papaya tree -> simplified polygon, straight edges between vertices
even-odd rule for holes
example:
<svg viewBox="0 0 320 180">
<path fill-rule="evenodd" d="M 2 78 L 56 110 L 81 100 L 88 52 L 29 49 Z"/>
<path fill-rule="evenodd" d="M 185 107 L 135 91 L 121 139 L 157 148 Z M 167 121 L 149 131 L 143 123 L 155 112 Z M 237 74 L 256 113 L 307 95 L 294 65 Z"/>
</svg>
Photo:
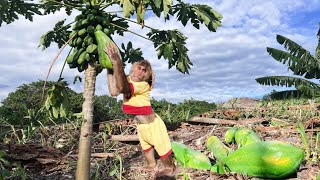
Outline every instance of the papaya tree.
<svg viewBox="0 0 320 180">
<path fill-rule="evenodd" d="M 163 58 L 168 60 L 169 69 L 174 67 L 182 73 L 188 74 L 191 67 L 192 63 L 187 54 L 188 50 L 186 47 L 186 38 L 178 29 L 170 30 L 160 30 L 146 25 L 144 20 L 146 16 L 153 14 L 168 21 L 174 18 L 185 26 L 190 22 L 195 28 L 199 29 L 202 23 L 210 32 L 215 32 L 221 25 L 222 16 L 208 5 L 184 3 L 182 0 L 177 0 L 175 5 L 172 0 L 67 0 L 40 0 L 38 4 L 32 1 L 13 0 L 9 0 L 2 3 L 0 7 L 0 23 L 4 22 L 8 24 L 19 18 L 18 14 L 32 21 L 33 15 L 45 15 L 59 11 L 64 10 L 69 17 L 73 11 L 79 12 L 72 23 L 66 24 L 66 19 L 63 19 L 57 23 L 53 29 L 41 36 L 39 46 L 45 49 L 55 42 L 62 51 L 68 44 L 71 48 L 66 60 L 70 68 L 75 68 L 80 72 L 84 72 L 85 77 L 83 95 L 84 100 L 82 108 L 83 119 L 79 143 L 79 150 L 76 177 L 78 179 L 89 179 L 92 127 L 93 115 L 93 99 L 95 92 L 95 88 L 96 76 L 106 67 L 99 59 L 99 54 L 98 43 L 94 35 L 97 31 L 102 32 L 111 39 L 116 35 L 123 36 L 128 33 L 132 33 L 153 42 L 156 51 L 159 59 Z M 132 41 L 126 44 L 122 43 L 120 52 L 124 63 L 131 63 L 142 58 L 142 52 L 140 48 L 133 48 Z M 129 22 L 139 24 L 143 28 L 147 28 L 151 31 L 144 35 L 129 30 Z M 121 14 L 107 10 L 112 6 L 121 9 Z"/>
<path fill-rule="evenodd" d="M 281 50 L 269 47 L 267 47 L 267 51 L 275 60 L 287 65 L 288 67 L 293 73 L 295 75 L 301 76 L 302 77 L 284 76 L 268 76 L 255 79 L 260 84 L 265 85 L 295 87 L 295 90 L 290 90 L 277 92 L 272 95 L 279 97 L 288 97 L 292 94 L 298 94 L 308 97 L 316 97 L 320 95 L 320 85 L 311 81 L 311 79 L 320 79 L 320 27 L 317 34 L 318 44 L 316 48 L 315 55 L 311 55 L 311 53 L 300 45 L 286 37 L 279 35 L 276 36 L 277 42 L 282 45 L 283 45 L 286 51 Z"/>
</svg>

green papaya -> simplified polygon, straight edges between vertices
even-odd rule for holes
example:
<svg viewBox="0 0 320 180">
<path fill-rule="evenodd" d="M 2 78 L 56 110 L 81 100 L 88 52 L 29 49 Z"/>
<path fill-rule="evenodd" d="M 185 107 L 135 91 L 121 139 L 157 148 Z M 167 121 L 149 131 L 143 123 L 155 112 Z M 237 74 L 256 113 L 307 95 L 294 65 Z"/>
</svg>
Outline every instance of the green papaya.
<svg viewBox="0 0 320 180">
<path fill-rule="evenodd" d="M 83 51 L 80 55 L 77 61 L 77 62 L 79 65 L 83 63 L 85 61 L 85 57 L 87 53 L 86 51 Z"/>
<path fill-rule="evenodd" d="M 77 21 L 73 27 L 72 29 L 74 30 L 78 30 L 81 29 L 82 24 L 81 23 L 80 21 Z"/>
<path fill-rule="evenodd" d="M 73 63 L 68 63 L 70 69 L 77 68 L 78 66 L 77 62 L 75 61 L 71 62 Z"/>
<path fill-rule="evenodd" d="M 78 49 L 80 50 L 75 51 L 74 58 L 74 59 L 78 60 L 79 56 L 81 55 L 84 50 L 85 52 L 85 49 L 83 48 Z"/>
<path fill-rule="evenodd" d="M 104 28 L 99 24 L 97 24 L 95 28 L 96 32 L 98 30 L 102 30 Z"/>
<path fill-rule="evenodd" d="M 88 14 L 87 16 L 87 20 L 90 22 L 93 22 L 94 21 L 94 17 L 96 17 L 92 14 Z"/>
<path fill-rule="evenodd" d="M 258 177 L 266 179 L 274 178 L 279 179 L 285 178 L 295 172 L 300 165 L 304 158 L 304 150 L 299 147 L 290 144 L 285 142 L 277 141 L 261 141 L 241 147 L 228 155 L 224 162 L 227 167 L 231 172 L 235 172 L 245 174 L 248 176 Z"/>
<path fill-rule="evenodd" d="M 96 50 L 98 46 L 94 44 L 92 44 L 88 46 L 87 45 L 86 52 L 91 54 L 92 53 L 96 51 L 94 50 Z"/>
<path fill-rule="evenodd" d="M 98 11 L 96 9 L 92 9 L 91 12 L 93 15 L 96 15 Z"/>
<path fill-rule="evenodd" d="M 76 40 L 75 44 L 77 45 L 75 46 L 81 47 L 82 45 L 82 38 L 80 37 L 79 36 Z"/>
<path fill-rule="evenodd" d="M 87 27 L 87 33 L 89 34 L 93 34 L 95 31 L 95 27 L 91 25 Z"/>
<path fill-rule="evenodd" d="M 91 59 L 90 54 L 88 53 L 86 53 L 85 58 L 86 61 L 90 61 Z"/>
<path fill-rule="evenodd" d="M 78 35 L 81 37 L 84 37 L 86 34 L 86 30 L 87 32 L 86 28 L 82 28 L 82 29 L 78 31 Z"/>
<path fill-rule="evenodd" d="M 75 53 L 73 53 L 69 54 L 69 56 L 67 58 L 67 63 L 70 64 L 73 62 L 74 56 Z"/>
<path fill-rule="evenodd" d="M 104 28 L 103 31 L 106 35 L 110 35 L 110 30 L 108 28 Z"/>
<path fill-rule="evenodd" d="M 237 129 L 236 127 L 232 127 L 230 128 L 226 131 L 226 132 L 224 136 L 224 139 L 226 143 L 231 143 L 233 142 L 235 138 L 235 134 L 237 130 Z"/>
<path fill-rule="evenodd" d="M 207 141 L 207 147 L 210 151 L 217 161 L 222 162 L 224 162 L 224 160 L 232 151 L 231 149 L 221 142 L 219 138 L 216 136 L 210 136 Z"/>
<path fill-rule="evenodd" d="M 104 33 L 100 30 L 98 30 L 94 33 L 95 35 L 98 46 L 98 57 L 100 65 L 104 68 L 107 68 L 112 69 L 112 64 L 109 57 L 108 57 L 107 53 L 104 52 L 104 49 L 111 43 L 113 43 L 115 45 L 117 53 L 121 59 L 121 55 L 118 48 L 114 42 Z"/>
<path fill-rule="evenodd" d="M 85 17 L 81 14 L 75 17 L 75 21 L 78 21 L 82 19 L 83 18 Z"/>
<path fill-rule="evenodd" d="M 70 38 L 75 34 L 78 33 L 76 31 L 72 31 L 69 35 L 69 39 Z"/>
<path fill-rule="evenodd" d="M 88 19 L 85 19 L 81 21 L 82 26 L 87 26 L 89 23 Z"/>
<path fill-rule="evenodd" d="M 181 143 L 177 142 L 173 141 L 175 142 L 171 142 L 172 150 L 177 161 L 184 166 L 196 169 L 210 170 L 211 168 L 211 163 L 207 155 L 199 151 L 194 150 L 187 146 Z"/>
<path fill-rule="evenodd" d="M 110 23 L 108 19 L 103 19 L 102 21 L 102 25 L 103 27 L 107 27 L 111 24 Z"/>
<path fill-rule="evenodd" d="M 250 144 L 258 142 L 262 141 L 261 140 L 260 138 L 253 130 L 245 128 L 239 128 L 235 133 L 235 141 L 238 145 L 240 147 Z"/>
</svg>

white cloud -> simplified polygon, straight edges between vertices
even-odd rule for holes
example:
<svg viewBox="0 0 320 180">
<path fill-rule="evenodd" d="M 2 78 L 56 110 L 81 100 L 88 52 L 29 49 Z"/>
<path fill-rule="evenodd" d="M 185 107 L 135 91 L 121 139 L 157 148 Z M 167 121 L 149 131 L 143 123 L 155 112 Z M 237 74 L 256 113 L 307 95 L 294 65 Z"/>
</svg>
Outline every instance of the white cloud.
<svg viewBox="0 0 320 180">
<path fill-rule="evenodd" d="M 225 101 L 233 97 L 261 97 L 272 90 L 282 88 L 263 86 L 256 83 L 254 79 L 259 77 L 273 75 L 291 75 L 286 66 L 272 59 L 266 51 L 266 46 L 282 49 L 282 46 L 278 45 L 275 38 L 277 34 L 284 35 L 302 45 L 313 53 L 317 44 L 316 33 L 318 29 L 312 29 L 302 23 L 292 25 L 298 13 L 308 13 L 319 10 L 320 4 L 318 0 L 311 0 L 307 3 L 301 0 L 293 1 L 285 0 L 281 1 L 273 0 L 267 1 L 257 0 L 249 1 L 241 0 L 217 1 L 207 0 L 185 0 L 186 3 L 199 4 L 207 4 L 223 15 L 222 27 L 215 32 L 209 32 L 203 24 L 198 31 L 189 23 L 185 28 L 181 23 L 174 20 L 166 21 L 157 17 L 147 17 L 145 25 L 161 29 L 178 29 L 188 38 L 187 43 L 188 53 L 193 65 L 189 75 L 180 74 L 174 67 L 168 71 L 168 62 L 162 59 L 158 60 L 152 42 L 129 33 L 125 37 L 115 36 L 115 41 L 119 44 L 131 41 L 135 47 L 140 47 L 144 54 L 145 58 L 151 61 L 156 74 L 156 83 L 151 95 L 157 99 L 165 99 L 176 102 L 191 98 L 213 102 Z M 65 18 L 63 11 L 55 14 L 43 17 L 35 17 L 33 23 L 21 18 L 21 19 L 9 25 L 3 24 L 0 28 L 0 52 L 1 62 L 0 71 L 2 75 L 0 79 L 0 100 L 5 99 L 9 92 L 13 92 L 18 86 L 45 78 L 51 63 L 59 50 L 55 44 L 44 51 L 37 47 L 41 35 L 52 29 L 56 22 Z M 79 75 L 83 78 L 83 74 L 74 69 L 65 68 L 63 76 L 74 90 L 81 92 L 83 88 L 82 83 L 72 84 L 74 76 Z M 64 59 L 69 48 L 66 48 L 52 68 L 49 79 L 54 81 L 58 79 Z M 104 70 L 97 78 L 96 87 L 96 95 L 109 94 Z M 130 30 L 145 36 L 150 29 L 131 24 Z M 310 21 L 313 28 L 318 26 L 318 19 L 314 20 L 310 17 L 306 17 Z M 76 13 L 66 21 L 71 22 Z M 128 66 L 126 72 L 130 71 Z M 120 9 L 114 7 L 111 9 Z"/>
</svg>

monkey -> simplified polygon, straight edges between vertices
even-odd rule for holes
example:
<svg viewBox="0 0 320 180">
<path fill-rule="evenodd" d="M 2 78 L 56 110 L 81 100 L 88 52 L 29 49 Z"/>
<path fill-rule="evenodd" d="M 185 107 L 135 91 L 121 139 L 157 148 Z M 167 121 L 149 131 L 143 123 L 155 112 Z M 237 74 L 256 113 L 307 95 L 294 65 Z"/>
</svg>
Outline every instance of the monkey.
<svg viewBox="0 0 320 180">
<path fill-rule="evenodd" d="M 128 77 L 125 73 L 121 58 L 116 51 L 116 47 L 114 44 L 110 43 L 104 50 L 110 58 L 113 68 L 107 71 L 108 88 L 111 96 L 117 96 L 122 93 L 123 95 L 123 100 L 122 109 L 124 113 L 134 115 L 134 119 L 137 124 L 137 130 L 139 139 L 147 165 L 144 170 L 151 172 L 156 172 L 156 176 L 172 176 L 176 168 L 173 161 L 171 144 L 167 129 L 162 119 L 155 113 L 153 111 L 150 100 L 150 92 L 153 87 L 155 79 L 155 75 L 152 69 L 150 62 L 147 60 L 141 60 L 133 63 Z M 164 169 L 157 170 L 157 162 L 155 158 L 155 150 L 160 157 L 160 159 L 164 165 Z"/>
</svg>

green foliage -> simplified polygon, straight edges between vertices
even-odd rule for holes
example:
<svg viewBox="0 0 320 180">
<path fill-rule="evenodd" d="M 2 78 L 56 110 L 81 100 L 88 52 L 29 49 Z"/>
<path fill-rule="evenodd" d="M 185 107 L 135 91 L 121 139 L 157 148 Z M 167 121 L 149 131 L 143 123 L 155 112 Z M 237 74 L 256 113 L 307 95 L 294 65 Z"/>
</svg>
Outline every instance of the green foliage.
<svg viewBox="0 0 320 180">
<path fill-rule="evenodd" d="M 182 102 L 178 104 L 179 108 L 182 110 L 190 110 L 190 117 L 201 114 L 202 113 L 210 111 L 216 109 L 216 105 L 215 103 L 211 103 L 204 101 L 196 100 L 192 98 L 188 100 L 185 100 Z"/>
<path fill-rule="evenodd" d="M 0 106 L 0 118 L 5 119 L 9 124 L 25 126 L 23 125 L 37 124 L 40 122 L 45 123 L 50 122 L 49 117 L 58 118 L 57 123 L 64 122 L 64 118 L 72 118 L 74 113 L 82 113 L 83 93 L 77 93 L 69 88 L 65 82 L 61 81 L 57 83 L 49 80 L 46 84 L 46 92 L 48 92 L 47 100 L 47 106 L 44 107 L 44 101 L 41 100 L 43 81 L 39 80 L 39 81 L 19 86 L 15 92 L 9 93 L 8 97 L 2 101 L 3 106 Z M 122 111 L 121 106 L 122 102 L 116 100 L 118 99 L 105 95 L 100 96 L 94 96 L 94 122 L 98 122 L 128 117 Z M 44 108 L 47 108 L 52 113 L 47 113 Z M 55 107 L 56 112 L 52 110 Z"/>
<path fill-rule="evenodd" d="M 95 123 L 111 120 L 116 119 L 126 118 L 128 116 L 122 112 L 122 102 L 117 100 L 116 98 L 105 95 L 101 95 L 103 96 L 95 96 L 94 99 L 94 118 Z"/>
<path fill-rule="evenodd" d="M 166 124 L 173 125 L 179 123 L 179 122 L 188 120 L 189 118 L 205 112 L 207 112 L 216 109 L 216 104 L 214 103 L 209 103 L 205 101 L 201 101 L 193 99 L 188 100 L 184 100 L 184 101 L 177 104 L 172 103 L 164 99 L 158 101 L 152 98 L 151 102 L 154 112 L 158 114 L 165 122 Z"/>
<path fill-rule="evenodd" d="M 319 145 L 319 135 L 320 133 L 318 131 L 316 134 L 312 133 L 311 134 L 309 133 L 307 134 L 303 125 L 302 122 L 298 122 L 297 125 L 297 129 L 300 135 L 305 153 L 305 158 L 308 162 L 312 161 L 313 163 L 318 164 L 320 163 L 320 157 L 318 143 Z"/>
<path fill-rule="evenodd" d="M 168 60 L 169 64 L 169 69 L 173 67 L 174 66 L 176 66 L 177 70 L 178 70 L 183 73 L 189 73 L 190 66 L 192 66 L 193 65 L 188 56 L 187 57 L 187 53 L 188 49 L 185 46 L 186 42 L 185 42 L 187 38 L 178 30 L 159 30 L 153 29 L 146 35 L 148 35 L 150 39 L 154 42 L 154 46 L 156 49 L 158 53 L 158 60 L 162 57 Z"/>
<path fill-rule="evenodd" d="M 308 51 L 293 41 L 283 36 L 279 35 L 276 36 L 277 40 L 279 44 L 283 45 L 286 51 L 279 50 L 274 48 L 267 47 L 267 51 L 275 60 L 287 65 L 294 75 L 298 75 L 304 77 L 305 79 L 294 77 L 280 76 L 268 76 L 255 79 L 260 84 L 265 85 L 280 86 L 284 86 L 289 87 L 294 86 L 298 92 L 310 97 L 318 97 L 319 95 L 320 85 L 307 80 L 306 79 L 319 79 L 320 77 L 320 59 L 318 58 L 319 54 L 320 40 L 319 31 L 320 33 L 320 27 L 317 35 L 319 40 L 315 56 L 312 56 L 309 51 Z"/>
<path fill-rule="evenodd" d="M 123 52 L 120 52 L 122 57 L 123 62 L 133 63 L 139 60 L 144 59 L 142 56 L 143 53 L 142 52 L 140 48 L 135 49 L 132 47 L 132 43 L 133 42 L 129 41 L 126 47 L 124 43 L 121 44 L 121 48 L 123 49 Z"/>
<path fill-rule="evenodd" d="M 64 9 L 67 15 L 71 14 L 72 10 L 76 9 L 82 11 L 82 15 L 93 15 L 92 22 L 84 22 L 82 18 L 77 17 L 73 23 L 76 23 L 75 27 L 86 26 L 92 25 L 102 27 L 104 32 L 112 35 L 116 33 L 123 36 L 125 32 L 132 32 L 128 30 L 128 21 L 131 21 L 109 13 L 103 12 L 104 9 L 116 3 L 122 7 L 123 17 L 128 18 L 136 12 L 137 23 L 144 27 L 144 18 L 147 10 L 152 10 L 159 18 L 163 11 L 164 18 L 169 20 L 169 15 L 174 16 L 176 13 L 179 21 L 185 26 L 190 19 L 194 27 L 200 29 L 200 24 L 204 24 L 210 31 L 215 32 L 218 27 L 222 26 L 221 23 L 222 16 L 217 12 L 207 5 L 195 4 L 190 4 L 184 3 L 180 0 L 174 6 L 172 0 L 148 0 L 144 1 L 132 0 L 102 1 L 91 1 L 75 0 L 71 1 L 57 0 L 53 1 L 49 0 L 41 0 L 39 4 L 30 3 L 28 4 L 23 1 L 19 1 L 22 7 L 30 7 L 29 11 L 36 12 L 40 15 L 46 15 Z M 169 68 L 176 66 L 178 71 L 188 74 L 192 64 L 187 54 L 188 50 L 185 46 L 186 37 L 177 30 L 160 31 L 150 27 L 151 31 L 147 34 L 152 42 L 153 40 L 155 48 L 158 52 L 158 59 L 162 57 L 168 60 Z M 51 42 L 57 43 L 60 49 L 69 38 L 70 30 L 70 24 L 64 25 L 65 20 L 61 20 L 56 24 L 54 28 L 41 36 L 39 45 L 44 49 L 50 46 Z M 131 49 L 128 43 L 127 49 L 122 53 L 124 61 L 133 62 L 142 57 L 141 49 Z M 18 13 L 30 18 L 30 13 L 20 13 L 21 6 L 15 8 L 14 1 L 8 1 L 5 6 L 14 6 L 14 8 L 9 12 Z M 69 43 L 73 48 L 74 45 L 83 46 L 82 39 L 78 37 Z M 71 63 L 70 68 L 78 67 L 79 72 L 84 71 L 87 67 L 86 63 L 83 65 L 78 65 Z M 11 23 L 9 16 L 4 16 L 2 19 Z M 89 60 L 93 59 L 96 55 L 87 56 Z M 74 53 L 81 48 L 74 49 Z M 85 55 L 83 53 L 82 61 Z M 39 12 L 43 9 L 43 13 Z"/>
<path fill-rule="evenodd" d="M 41 11 L 40 10 L 40 6 L 39 5 L 23 1 L 24 0 L 4 0 L 0 1 L 0 27 L 3 22 L 9 24 L 19 19 L 19 15 L 21 15 L 25 17 L 27 19 L 31 21 L 33 21 L 33 16 L 37 14 L 38 15 L 42 15 Z"/>
<path fill-rule="evenodd" d="M 74 0 L 70 1 L 60 0 L 40 0 L 40 3 L 44 4 L 40 7 L 42 7 L 44 11 L 44 15 L 51 14 L 49 13 L 54 13 L 61 10 L 65 10 L 65 11 L 67 15 L 71 15 L 72 11 L 72 10 L 76 9 L 81 10 L 83 4 L 84 4 L 83 0 Z"/>
<path fill-rule="evenodd" d="M 194 27 L 198 29 L 200 28 L 200 23 L 204 23 L 208 30 L 215 32 L 217 28 L 222 26 L 221 22 L 222 18 L 221 14 L 217 12 L 207 5 L 196 4 L 192 5 L 184 3 L 180 0 L 177 1 L 181 4 L 178 4 L 173 7 L 174 8 L 173 13 L 175 14 L 177 13 L 178 20 L 185 26 L 190 19 Z"/>
<path fill-rule="evenodd" d="M 303 94 L 300 92 L 295 90 L 291 90 L 281 91 L 279 92 L 274 90 L 269 93 L 263 96 L 262 100 L 264 101 L 271 100 L 281 100 L 296 99 L 305 98 L 303 99 L 310 98 L 312 97 L 307 95 Z"/>
<path fill-rule="evenodd" d="M 6 154 L 5 151 L 0 150 L 0 178 L 1 180 L 5 178 L 6 177 L 10 176 L 11 174 L 9 170 L 7 170 L 6 166 L 8 166 L 10 164 L 9 161 L 6 160 L 5 157 Z"/>
<path fill-rule="evenodd" d="M 49 116 L 54 118 L 57 119 L 60 117 L 60 118 L 64 118 L 68 117 L 70 110 L 70 104 L 69 97 L 67 93 L 67 84 L 63 81 L 61 79 L 53 85 L 51 89 L 48 90 L 48 94 L 47 98 L 45 102 L 45 107 L 48 112 L 49 112 Z"/>
<path fill-rule="evenodd" d="M 30 123 L 28 120 L 23 118 L 28 114 L 28 110 L 32 110 L 37 111 L 43 106 L 43 102 L 41 100 L 42 89 L 43 85 L 43 81 L 38 80 L 40 81 L 33 82 L 29 84 L 24 84 L 18 87 L 17 87 L 16 91 L 9 93 L 8 97 L 2 101 L 2 105 L 0 108 L 0 117 L 7 119 L 10 124 L 14 124 L 15 125 L 19 124 L 22 125 Z M 48 82 L 46 86 L 46 89 L 53 85 L 55 83 L 53 82 Z M 41 113 L 41 115 L 39 115 L 39 119 L 41 119 L 45 117 L 45 113 Z"/>
<path fill-rule="evenodd" d="M 37 46 L 39 47 L 43 46 L 42 49 L 43 51 L 46 47 L 47 49 L 50 45 L 52 41 L 53 42 L 57 43 L 59 48 L 60 48 L 67 42 L 69 38 L 69 34 L 72 32 L 68 30 L 71 26 L 69 24 L 65 25 L 64 24 L 66 20 L 65 18 L 64 20 L 58 21 L 53 29 L 47 32 L 41 36 L 39 45 Z"/>
</svg>

